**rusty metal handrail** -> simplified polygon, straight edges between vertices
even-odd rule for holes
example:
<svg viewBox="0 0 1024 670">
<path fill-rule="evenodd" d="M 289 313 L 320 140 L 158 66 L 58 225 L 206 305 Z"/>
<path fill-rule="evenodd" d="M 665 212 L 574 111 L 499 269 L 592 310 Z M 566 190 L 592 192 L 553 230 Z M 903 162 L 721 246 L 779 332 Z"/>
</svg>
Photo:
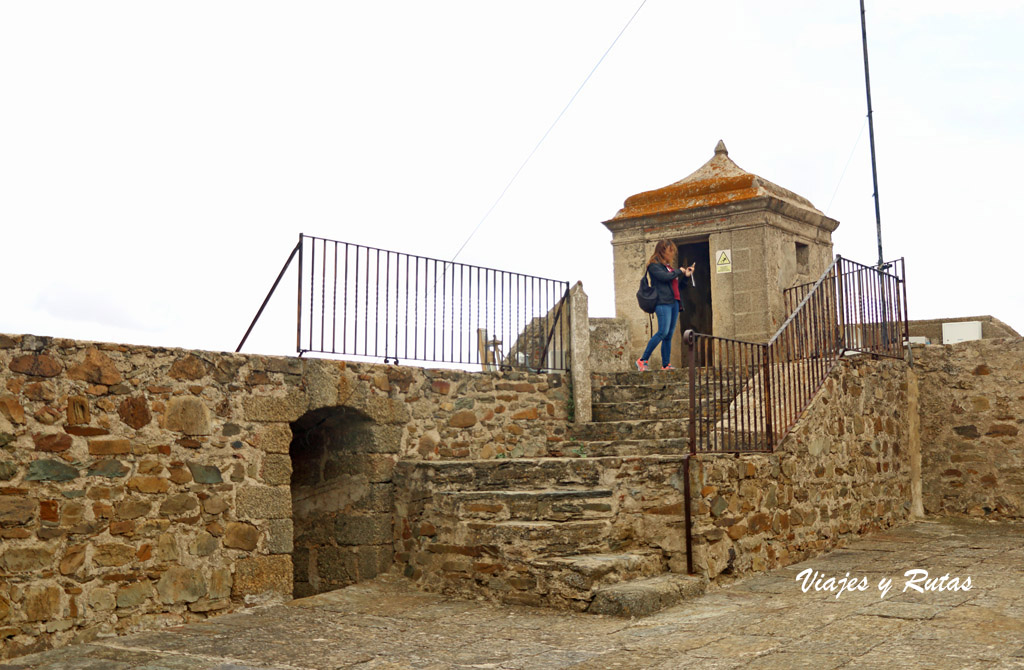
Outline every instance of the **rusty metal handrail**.
<svg viewBox="0 0 1024 670">
<path fill-rule="evenodd" d="M 379 359 L 396 365 L 401 360 L 477 365 L 490 369 L 568 370 L 568 340 L 561 316 L 568 294 L 569 282 L 431 258 L 301 234 L 299 243 L 298 354 L 313 352 Z M 503 343 L 504 358 L 495 361 L 481 342 Z"/>
<path fill-rule="evenodd" d="M 766 343 L 755 343 L 686 331 L 682 339 L 688 348 L 690 375 L 690 453 L 705 452 L 740 453 L 754 451 L 770 452 L 793 427 L 839 360 L 850 351 L 902 359 L 904 339 L 909 335 L 906 305 L 905 266 L 902 258 L 879 268 L 859 264 L 837 256 L 817 281 L 786 290 L 787 305 L 800 300 L 779 329 Z"/>
</svg>

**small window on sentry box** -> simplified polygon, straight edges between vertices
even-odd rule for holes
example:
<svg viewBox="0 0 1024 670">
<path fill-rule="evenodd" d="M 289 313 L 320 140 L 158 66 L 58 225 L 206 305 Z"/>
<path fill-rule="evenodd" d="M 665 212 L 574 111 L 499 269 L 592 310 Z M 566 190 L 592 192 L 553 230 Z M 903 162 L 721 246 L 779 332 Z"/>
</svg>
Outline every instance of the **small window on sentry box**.
<svg viewBox="0 0 1024 670">
<path fill-rule="evenodd" d="M 796 241 L 795 246 L 797 272 L 801 274 L 806 274 L 809 270 L 809 245 Z"/>
</svg>

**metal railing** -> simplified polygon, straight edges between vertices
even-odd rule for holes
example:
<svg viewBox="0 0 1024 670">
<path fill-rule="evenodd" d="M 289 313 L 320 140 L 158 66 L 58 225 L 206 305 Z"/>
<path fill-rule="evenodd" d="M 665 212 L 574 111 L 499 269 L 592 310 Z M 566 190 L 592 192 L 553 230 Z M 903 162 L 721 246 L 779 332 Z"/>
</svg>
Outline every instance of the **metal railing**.
<svg viewBox="0 0 1024 670">
<path fill-rule="evenodd" d="M 430 258 L 301 234 L 298 242 L 276 282 L 271 295 L 293 258 L 298 258 L 296 349 L 299 355 L 309 352 L 381 359 L 386 364 L 409 360 L 481 366 L 486 370 L 511 369 L 568 370 L 568 282 Z"/>
<path fill-rule="evenodd" d="M 879 269 L 837 257 L 817 282 L 798 286 L 783 292 L 789 316 L 772 338 L 764 345 L 686 331 L 683 339 L 688 348 L 690 376 L 690 452 L 719 452 L 772 451 L 798 420 L 843 354 L 855 352 L 902 359 L 904 343 L 909 334 L 906 307 L 905 265 L 902 258 Z"/>
</svg>

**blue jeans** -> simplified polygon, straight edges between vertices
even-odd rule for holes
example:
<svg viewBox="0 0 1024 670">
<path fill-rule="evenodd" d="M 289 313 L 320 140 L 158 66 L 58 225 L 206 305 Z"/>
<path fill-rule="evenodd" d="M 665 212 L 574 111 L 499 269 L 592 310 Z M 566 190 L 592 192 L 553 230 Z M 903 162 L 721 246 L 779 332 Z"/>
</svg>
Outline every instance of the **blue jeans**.
<svg viewBox="0 0 1024 670">
<path fill-rule="evenodd" d="M 679 304 L 677 300 L 669 304 L 658 304 L 655 309 L 659 329 L 653 335 L 647 345 L 641 359 L 647 362 L 658 343 L 661 342 L 661 352 L 663 367 L 669 365 L 671 350 L 671 342 L 679 316 Z"/>
</svg>

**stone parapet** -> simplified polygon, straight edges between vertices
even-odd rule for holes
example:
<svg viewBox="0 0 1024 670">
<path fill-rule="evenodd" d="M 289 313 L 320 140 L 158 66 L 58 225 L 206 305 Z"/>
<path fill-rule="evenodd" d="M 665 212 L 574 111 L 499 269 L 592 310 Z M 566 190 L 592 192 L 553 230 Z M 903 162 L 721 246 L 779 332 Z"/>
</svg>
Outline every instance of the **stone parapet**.
<svg viewBox="0 0 1024 670">
<path fill-rule="evenodd" d="M 929 514 L 958 515 L 1003 519 L 1024 519 L 1024 338 L 1015 337 L 967 342 L 950 345 L 932 345 L 914 348 L 915 364 L 919 372 L 922 457 L 922 485 L 925 511 Z"/>
<path fill-rule="evenodd" d="M 694 566 L 710 579 L 782 567 L 840 546 L 850 537 L 905 522 L 911 515 L 911 436 L 908 429 L 907 365 L 900 361 L 872 361 L 863 356 L 840 362 L 787 438 L 770 454 L 721 455 L 698 454 L 691 470 L 694 497 Z"/>
<path fill-rule="evenodd" d="M 1016 338 L 1022 336 L 1009 325 L 990 315 L 968 317 L 957 317 L 909 321 L 908 326 L 910 336 L 927 337 L 931 344 L 942 344 L 942 323 L 955 323 L 976 321 L 981 323 L 982 329 L 982 339 Z"/>
</svg>

